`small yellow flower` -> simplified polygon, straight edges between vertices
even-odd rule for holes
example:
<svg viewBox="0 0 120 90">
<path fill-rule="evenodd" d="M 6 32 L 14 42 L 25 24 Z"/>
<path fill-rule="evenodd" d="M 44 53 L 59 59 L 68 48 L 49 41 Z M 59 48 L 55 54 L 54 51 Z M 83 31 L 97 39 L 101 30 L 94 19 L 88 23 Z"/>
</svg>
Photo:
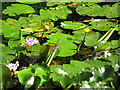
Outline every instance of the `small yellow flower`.
<svg viewBox="0 0 120 90">
<path fill-rule="evenodd" d="M 88 27 L 84 29 L 84 32 L 89 32 L 90 30 L 90 28 Z"/>
<path fill-rule="evenodd" d="M 45 29 L 49 30 L 51 28 L 47 25 L 45 25 Z"/>
</svg>

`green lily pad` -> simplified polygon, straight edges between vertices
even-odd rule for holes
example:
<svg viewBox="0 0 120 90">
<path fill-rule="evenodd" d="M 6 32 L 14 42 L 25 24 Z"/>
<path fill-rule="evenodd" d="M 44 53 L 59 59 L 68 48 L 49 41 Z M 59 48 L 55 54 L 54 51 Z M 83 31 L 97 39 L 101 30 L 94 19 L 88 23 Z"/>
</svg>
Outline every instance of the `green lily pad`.
<svg viewBox="0 0 120 90">
<path fill-rule="evenodd" d="M 3 12 L 3 14 L 9 14 L 9 16 L 14 16 L 22 14 L 34 13 L 35 12 L 33 8 L 31 6 L 22 4 L 11 4 L 11 6 L 8 6 L 7 9 L 6 8 Z"/>
<path fill-rule="evenodd" d="M 12 79 L 10 70 L 8 69 L 9 68 L 4 65 L 0 64 L 0 82 L 1 88 L 11 88 L 12 83 Z"/>
<path fill-rule="evenodd" d="M 15 59 L 15 51 L 10 49 L 10 48 L 4 45 L 0 45 L 1 49 L 2 47 L 2 53 L 1 51 L 2 55 L 1 53 L 2 57 L 2 61 L 0 63 L 6 64 L 8 62 L 6 61 L 11 61 Z"/>
<path fill-rule="evenodd" d="M 59 52 L 57 56 L 64 57 L 74 55 L 76 52 L 77 46 L 73 43 L 74 39 L 74 37 L 73 36 L 61 33 L 57 32 L 59 33 L 55 33 L 47 36 L 48 39 L 49 37 L 48 43 L 55 45 L 59 44 L 58 43 L 59 40 L 60 42 L 60 43 L 58 47 L 58 50 Z"/>
</svg>

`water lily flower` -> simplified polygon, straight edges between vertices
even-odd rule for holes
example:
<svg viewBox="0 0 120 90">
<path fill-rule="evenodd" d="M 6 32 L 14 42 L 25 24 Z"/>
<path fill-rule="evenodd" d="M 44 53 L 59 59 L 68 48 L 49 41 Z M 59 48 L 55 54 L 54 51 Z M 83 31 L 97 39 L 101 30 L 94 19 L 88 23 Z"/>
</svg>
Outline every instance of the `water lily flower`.
<svg viewBox="0 0 120 90">
<path fill-rule="evenodd" d="M 11 63 L 11 64 L 6 65 L 10 70 L 11 72 L 12 70 L 15 71 L 16 70 L 18 66 L 15 64 Z"/>
<path fill-rule="evenodd" d="M 6 65 L 10 70 L 11 72 L 13 70 L 14 71 L 18 68 L 19 64 L 19 62 L 17 60 L 15 64 L 11 63 L 7 65 Z"/>
<path fill-rule="evenodd" d="M 65 71 L 59 68 L 58 69 L 58 73 L 64 75 L 68 75 L 66 74 L 68 73 L 64 72 Z"/>
<path fill-rule="evenodd" d="M 33 44 L 37 44 L 38 40 L 31 38 L 27 39 L 26 39 L 25 43 L 30 46 L 35 45 Z"/>
</svg>

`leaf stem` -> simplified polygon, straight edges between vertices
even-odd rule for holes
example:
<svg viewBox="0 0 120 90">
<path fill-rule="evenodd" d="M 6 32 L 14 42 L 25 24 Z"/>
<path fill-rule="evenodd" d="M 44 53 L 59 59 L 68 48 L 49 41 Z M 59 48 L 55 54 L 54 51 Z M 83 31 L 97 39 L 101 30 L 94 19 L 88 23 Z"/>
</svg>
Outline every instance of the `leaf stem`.
<svg viewBox="0 0 120 90">
<path fill-rule="evenodd" d="M 80 48 L 84 41 L 86 36 L 86 32 L 85 31 L 85 35 L 82 41 L 81 43 L 80 41 L 78 48 L 77 49 L 77 53 L 80 49 Z"/>
<path fill-rule="evenodd" d="M 58 48 L 58 46 L 57 46 L 52 54 L 53 55 L 49 55 L 51 56 L 48 63 L 47 62 L 48 67 L 52 61 L 53 58 Z"/>
<path fill-rule="evenodd" d="M 98 41 L 99 42 L 103 41 L 106 42 L 110 37 L 111 36 L 118 25 L 117 25 L 115 28 L 111 29 L 102 36 Z"/>
<path fill-rule="evenodd" d="M 111 30 L 111 31 L 108 35 L 104 40 L 106 42 L 108 40 L 115 30 L 115 29 L 117 26 L 115 28 Z"/>
<path fill-rule="evenodd" d="M 100 42 L 108 35 L 111 30 L 111 29 L 103 35 L 98 41 L 99 42 Z"/>
<path fill-rule="evenodd" d="M 49 66 L 52 61 L 52 60 L 54 57 L 59 45 L 60 41 L 60 39 L 58 43 L 55 47 L 54 50 L 51 51 L 46 61 L 47 65 Z"/>
</svg>

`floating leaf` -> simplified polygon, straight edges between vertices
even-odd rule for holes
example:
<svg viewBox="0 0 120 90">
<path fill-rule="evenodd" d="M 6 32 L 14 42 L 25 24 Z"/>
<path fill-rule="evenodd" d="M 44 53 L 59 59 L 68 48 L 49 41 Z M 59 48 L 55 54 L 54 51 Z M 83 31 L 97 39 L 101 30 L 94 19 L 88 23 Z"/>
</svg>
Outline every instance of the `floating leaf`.
<svg viewBox="0 0 120 90">
<path fill-rule="evenodd" d="M 1 63 L 5 64 L 8 63 L 6 62 L 10 60 L 11 61 L 15 59 L 15 51 L 10 49 L 10 48 L 4 45 L 0 45 L 0 46 L 2 49 L 1 56 L 2 54 L 2 62 L 0 62 Z"/>
<path fill-rule="evenodd" d="M 91 28 L 102 31 L 107 31 L 111 29 L 112 28 L 113 28 L 118 25 L 117 23 L 108 21 L 98 21 L 94 22 L 90 22 L 88 23 L 92 25 Z M 119 31 L 117 29 L 114 30 Z"/>
<path fill-rule="evenodd" d="M 120 17 L 120 15 L 118 11 L 120 8 L 120 4 L 118 3 L 113 4 L 110 8 L 110 6 L 106 5 L 103 6 L 103 7 L 105 14 L 106 12 L 106 17 L 109 18 L 113 18 Z"/>
<path fill-rule="evenodd" d="M 119 56 L 117 55 L 112 54 L 112 55 L 107 58 L 108 61 L 109 59 L 109 61 L 118 63 L 119 61 Z"/>
<path fill-rule="evenodd" d="M 102 8 L 101 6 L 96 4 L 85 6 L 79 6 L 76 8 L 76 12 L 81 15 L 95 16 L 106 16 L 107 18 L 111 18 L 120 17 L 120 15 L 118 13 L 118 8 L 120 8 L 119 3 L 116 3 L 111 6 L 105 5 L 104 4 Z"/>
<path fill-rule="evenodd" d="M 35 1 L 31 0 L 15 0 L 18 2 L 28 4 L 35 4 L 41 2 L 43 0 L 33 0 Z"/>
<path fill-rule="evenodd" d="M 20 51 L 24 50 L 25 49 L 24 45 L 25 47 L 25 43 L 24 39 L 22 40 L 15 38 L 10 38 L 8 42 L 8 47 L 9 45 L 10 49 Z"/>
<path fill-rule="evenodd" d="M 104 42 L 106 43 L 102 42 L 101 42 L 96 45 L 98 50 L 103 50 L 112 48 L 113 49 L 118 48 L 116 47 L 120 47 L 119 46 L 118 40 L 113 40 L 110 42 Z"/>
<path fill-rule="evenodd" d="M 119 48 L 115 50 L 116 54 L 120 55 L 120 48 Z"/>
<path fill-rule="evenodd" d="M 33 69 L 29 68 L 31 69 L 26 69 L 18 72 L 18 76 L 19 82 L 23 85 L 27 87 L 25 88 L 30 88 L 33 84 L 34 83 L 34 79 L 33 75 L 35 75 L 30 71 Z"/>
<path fill-rule="evenodd" d="M 22 27 L 27 28 L 34 28 L 35 31 L 35 27 L 37 29 L 41 24 L 41 19 L 39 15 L 30 14 L 30 15 L 27 16 L 29 17 L 20 17 L 18 21 L 20 22 Z"/>
<path fill-rule="evenodd" d="M 72 80 L 76 82 L 76 83 L 80 81 L 88 80 L 89 78 L 93 76 L 92 73 L 88 72 L 82 72 L 84 73 L 76 74 L 76 75 L 72 77 Z"/>
<path fill-rule="evenodd" d="M 3 12 L 3 14 L 9 14 L 9 16 L 14 16 L 22 14 L 34 13 L 35 12 L 33 8 L 31 6 L 22 4 L 11 4 L 11 6 L 8 6 L 7 9 L 6 8 Z"/>
<path fill-rule="evenodd" d="M 75 42 L 79 44 L 82 42 L 85 37 L 85 31 L 84 33 L 83 29 L 79 30 L 72 32 L 75 34 L 73 36 L 76 38 Z"/>
<path fill-rule="evenodd" d="M 71 79 L 74 75 L 75 76 L 78 74 L 83 73 L 81 72 L 87 68 L 98 67 L 96 68 L 103 67 L 106 65 L 111 65 L 111 63 L 109 62 L 105 62 L 98 60 L 92 60 L 82 61 L 72 60 L 71 59 L 70 64 L 63 64 L 63 67 L 62 65 L 58 65 L 52 66 L 50 68 L 53 73 L 56 72 L 57 69 L 60 68 L 64 70 L 67 74 L 67 77 L 68 75 Z"/>
<path fill-rule="evenodd" d="M 78 6 L 76 9 L 77 13 L 81 15 L 95 16 L 104 16 L 105 14 L 103 11 L 102 7 L 99 5 L 95 5 L 97 4 L 86 7 L 88 6 Z"/>
<path fill-rule="evenodd" d="M 99 35 L 101 35 L 97 32 L 88 32 L 90 33 L 86 33 L 85 41 L 86 39 L 85 44 L 85 45 L 89 46 L 93 46 L 97 44 L 98 43 Z"/>
<path fill-rule="evenodd" d="M 33 45 L 35 46 L 28 47 L 27 50 L 31 52 L 30 53 L 26 53 L 26 55 L 33 59 L 39 59 L 40 57 L 40 45 Z"/>
<path fill-rule="evenodd" d="M 40 16 L 43 18 L 47 19 L 51 19 L 55 21 L 57 21 L 59 19 L 66 19 L 67 17 L 67 12 L 66 12 L 62 10 L 45 10 L 41 9 L 40 12 Z"/>
<path fill-rule="evenodd" d="M 60 45 L 59 43 L 58 50 L 59 52 L 57 56 L 64 57 L 73 55 L 77 52 L 76 51 L 77 46 L 72 42 L 74 41 L 74 37 L 70 35 L 64 34 L 57 32 L 59 33 L 55 33 L 47 36 L 47 38 L 49 38 L 48 42 L 51 44 L 57 45 L 59 40 L 60 40 Z"/>
<path fill-rule="evenodd" d="M 46 82 L 47 82 L 48 77 L 49 75 L 49 71 L 45 68 L 41 67 L 37 67 L 35 71 L 35 74 L 41 78 L 41 81 L 39 85 L 41 86 L 42 85 Z"/>
<path fill-rule="evenodd" d="M 63 4 L 65 4 L 65 2 L 47 2 L 47 6 L 53 6 Z"/>
<path fill-rule="evenodd" d="M 0 79 L 1 89 L 7 88 L 11 88 L 12 83 L 12 79 L 10 70 L 8 69 L 9 68 L 4 65 L 0 64 Z"/>
<path fill-rule="evenodd" d="M 5 21 L 7 22 L 3 21 L 2 22 L 2 32 L 5 37 L 17 37 L 18 39 L 19 35 L 19 29 L 21 28 L 20 24 L 17 20 L 9 18 Z"/>
<path fill-rule="evenodd" d="M 105 67 L 95 68 L 91 68 L 93 69 L 92 73 L 93 75 L 94 76 L 90 78 L 90 82 L 99 81 L 105 80 L 107 78 L 111 76 L 114 72 L 113 68 L 110 66 L 103 66 Z"/>
<path fill-rule="evenodd" d="M 71 21 L 63 21 L 65 22 L 61 22 L 61 27 L 65 29 L 75 30 L 83 28 L 87 26 L 88 25 L 84 25 L 86 24 L 76 22 L 74 23 Z"/>
<path fill-rule="evenodd" d="M 59 77 L 60 81 L 59 81 L 62 87 L 65 88 L 72 83 L 72 81 L 68 76 L 64 75 L 65 76 L 59 75 Z"/>
</svg>

